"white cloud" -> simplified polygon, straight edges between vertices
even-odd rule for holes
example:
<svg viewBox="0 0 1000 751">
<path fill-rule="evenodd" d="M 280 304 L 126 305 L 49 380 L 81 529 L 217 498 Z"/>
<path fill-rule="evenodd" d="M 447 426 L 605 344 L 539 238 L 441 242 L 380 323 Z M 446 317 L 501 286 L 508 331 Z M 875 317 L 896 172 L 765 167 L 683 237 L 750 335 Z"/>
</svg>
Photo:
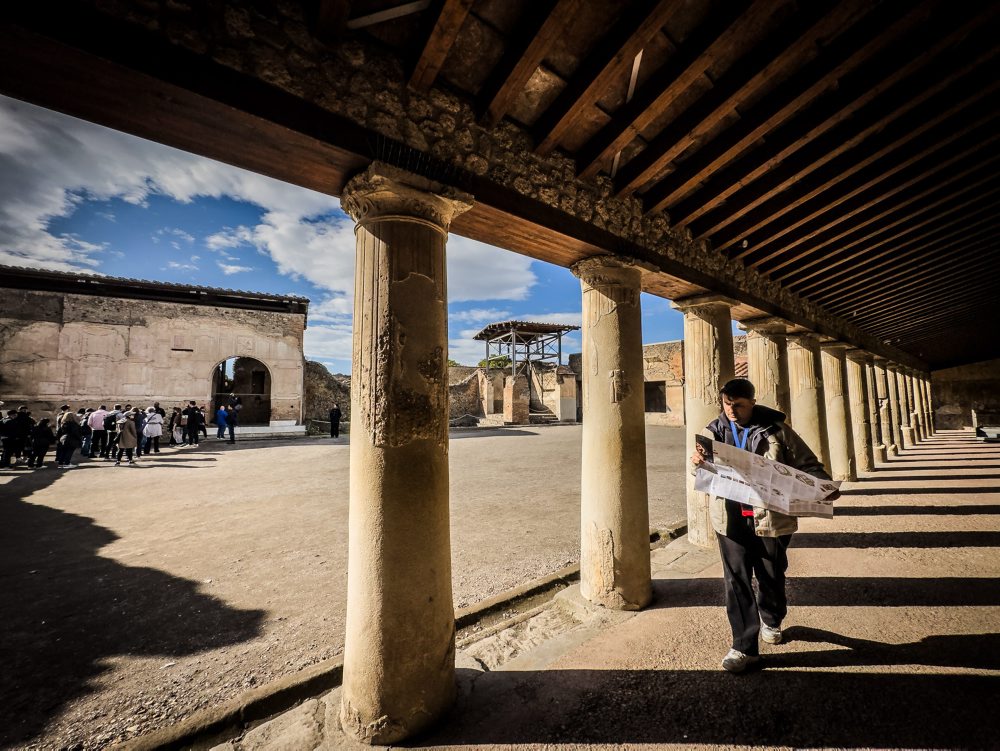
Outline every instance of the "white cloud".
<svg viewBox="0 0 1000 751">
<path fill-rule="evenodd" d="M 343 372 L 350 372 L 352 349 L 352 327 L 349 319 L 336 324 L 326 324 L 316 325 L 311 321 L 304 335 L 304 349 L 306 358 L 312 360 L 319 360 L 325 362 L 335 362 L 337 369 Z"/>
<path fill-rule="evenodd" d="M 479 308 L 456 312 L 449 314 L 449 324 L 479 322 L 486 323 L 499 322 L 505 320 L 509 320 L 510 311 L 501 309 L 493 308 L 484 309 Z"/>
<path fill-rule="evenodd" d="M 249 266 L 233 265 L 225 264 L 217 261 L 217 265 L 224 274 L 228 276 L 239 273 L 248 272 L 255 270 L 254 267 Z"/>
<path fill-rule="evenodd" d="M 169 261 L 166 268 L 177 270 L 199 270 L 199 266 L 192 264 L 181 263 L 173 261 Z"/>
<path fill-rule="evenodd" d="M 456 235 L 450 235 L 447 247 L 449 302 L 493 300 L 525 300 L 538 280 L 531 268 L 534 259 Z"/>
</svg>

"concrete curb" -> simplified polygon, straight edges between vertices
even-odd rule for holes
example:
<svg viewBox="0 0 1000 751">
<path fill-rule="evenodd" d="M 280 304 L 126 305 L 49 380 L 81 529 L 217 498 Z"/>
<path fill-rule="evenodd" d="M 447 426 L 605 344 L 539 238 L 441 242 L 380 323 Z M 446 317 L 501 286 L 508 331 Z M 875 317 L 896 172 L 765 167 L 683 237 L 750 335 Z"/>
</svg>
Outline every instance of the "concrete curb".
<svg viewBox="0 0 1000 751">
<path fill-rule="evenodd" d="M 208 749 L 240 735 L 249 727 L 341 685 L 343 672 L 343 657 L 338 656 L 276 680 L 221 705 L 204 709 L 176 724 L 115 746 L 124 751 L 170 751 L 182 749 Z M 529 600 L 541 597 L 549 593 L 553 596 L 579 579 L 580 565 L 574 564 L 466 608 L 457 609 L 455 615 L 456 631 L 497 617 L 488 627 L 504 620 L 502 614 Z M 685 520 L 651 532 L 651 543 L 679 538 L 688 532 Z"/>
</svg>

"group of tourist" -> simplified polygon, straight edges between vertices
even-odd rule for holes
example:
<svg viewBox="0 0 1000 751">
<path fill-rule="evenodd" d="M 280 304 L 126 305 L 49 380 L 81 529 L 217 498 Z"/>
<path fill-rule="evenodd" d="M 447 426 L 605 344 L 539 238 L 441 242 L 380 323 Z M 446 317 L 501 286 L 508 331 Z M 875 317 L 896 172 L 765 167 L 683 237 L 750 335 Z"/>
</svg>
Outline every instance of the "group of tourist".
<svg viewBox="0 0 1000 751">
<path fill-rule="evenodd" d="M 200 436 L 208 437 L 205 407 L 192 400 L 185 407 L 175 406 L 169 414 L 156 402 L 146 408 L 117 404 L 110 411 L 104 403 L 97 408 L 83 406 L 74 412 L 68 404 L 63 404 L 55 418 L 43 417 L 36 421 L 26 406 L 6 411 L 0 424 L 0 469 L 10 468 L 22 463 L 32 469 L 45 468 L 45 457 L 55 445 L 55 467 L 69 469 L 78 466 L 72 462 L 78 449 L 82 457 L 112 461 L 116 466 L 133 464 L 144 455 L 160 453 L 161 439 L 166 435 L 168 446 L 198 445 Z M 216 414 L 217 438 L 224 439 L 228 430 L 228 443 L 235 443 L 235 428 L 238 424 L 241 400 L 232 394 L 228 404 L 221 405 Z"/>
</svg>

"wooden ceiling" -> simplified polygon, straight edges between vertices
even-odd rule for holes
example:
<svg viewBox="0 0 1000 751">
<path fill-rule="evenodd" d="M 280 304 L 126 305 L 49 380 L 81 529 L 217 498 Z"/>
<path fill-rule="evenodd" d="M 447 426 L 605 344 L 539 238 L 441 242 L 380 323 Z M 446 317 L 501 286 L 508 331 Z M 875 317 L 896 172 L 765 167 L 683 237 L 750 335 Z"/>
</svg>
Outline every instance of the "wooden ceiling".
<svg viewBox="0 0 1000 751">
<path fill-rule="evenodd" d="M 1000 357 L 1000 253 L 998 249 L 998 114 L 1000 1 L 897 0 L 281 0 L 305 8 L 328 51 L 353 39 L 402 62 L 399 86 L 448 90 L 474 108 L 485 129 L 507 120 L 529 135 L 537 154 L 559 151 L 572 158 L 579 180 L 601 180 L 615 195 L 636 197 L 647 214 L 661 212 L 723 257 L 717 263 L 745 264 L 851 323 L 898 355 L 908 354 L 934 368 Z M 174 3 L 170 0 L 83 0 L 10 5 L 0 16 L 0 92 L 335 195 L 347 179 L 371 161 L 373 134 L 357 123 L 174 43 L 168 24 L 155 30 L 132 22 L 129 13 L 202 13 L 216 24 L 229 4 Z M 477 196 L 477 205 L 453 226 L 459 233 L 563 265 L 595 252 L 618 252 L 619 239 L 574 216 L 478 176 L 464 175 L 462 187 Z M 714 290 L 743 300 L 733 317 L 781 313 L 774 302 L 726 286 L 683 261 L 660 256 L 647 290 L 670 298 Z M 272 9 L 273 3 L 244 0 L 240 6 Z"/>
<path fill-rule="evenodd" d="M 609 175 L 616 193 L 640 196 L 646 212 L 661 212 L 728 259 L 746 264 L 884 340 L 936 366 L 1000 355 L 1000 253 L 998 249 L 998 100 L 999 3 L 844 0 L 663 0 L 646 2 L 567 0 L 444 0 L 414 13 L 342 33 L 366 35 L 409 62 L 412 88 L 445 87 L 474 102 L 486 127 L 508 118 L 532 134 L 538 154 L 559 149 L 574 157 L 579 178 Z M 341 15 L 359 20 L 402 3 L 357 0 Z"/>
</svg>

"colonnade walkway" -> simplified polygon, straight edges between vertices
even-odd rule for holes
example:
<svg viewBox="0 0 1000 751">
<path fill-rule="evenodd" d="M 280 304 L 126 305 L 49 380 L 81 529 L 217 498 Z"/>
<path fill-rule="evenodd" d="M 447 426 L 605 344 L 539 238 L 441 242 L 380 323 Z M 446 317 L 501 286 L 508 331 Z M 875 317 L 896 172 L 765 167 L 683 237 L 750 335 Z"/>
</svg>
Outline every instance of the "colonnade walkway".
<svg viewBox="0 0 1000 751">
<path fill-rule="evenodd" d="M 404 745 L 423 747 L 628 747 L 634 745 L 764 747 L 996 748 L 1000 731 L 1000 445 L 978 443 L 969 430 L 938 432 L 844 487 L 834 520 L 805 519 L 791 544 L 788 588 L 790 604 L 783 645 L 762 645 L 761 667 L 743 675 L 726 674 L 719 664 L 730 643 L 717 552 L 693 547 L 684 537 L 652 553 L 655 602 L 640 613 L 616 613 L 587 606 L 574 587 L 563 592 L 548 606 L 505 632 L 459 647 L 459 697 L 452 714 L 432 731 Z M 340 703 L 339 688 L 251 731 L 225 749 L 303 749 L 361 747 L 340 732 L 336 719 Z"/>
</svg>

